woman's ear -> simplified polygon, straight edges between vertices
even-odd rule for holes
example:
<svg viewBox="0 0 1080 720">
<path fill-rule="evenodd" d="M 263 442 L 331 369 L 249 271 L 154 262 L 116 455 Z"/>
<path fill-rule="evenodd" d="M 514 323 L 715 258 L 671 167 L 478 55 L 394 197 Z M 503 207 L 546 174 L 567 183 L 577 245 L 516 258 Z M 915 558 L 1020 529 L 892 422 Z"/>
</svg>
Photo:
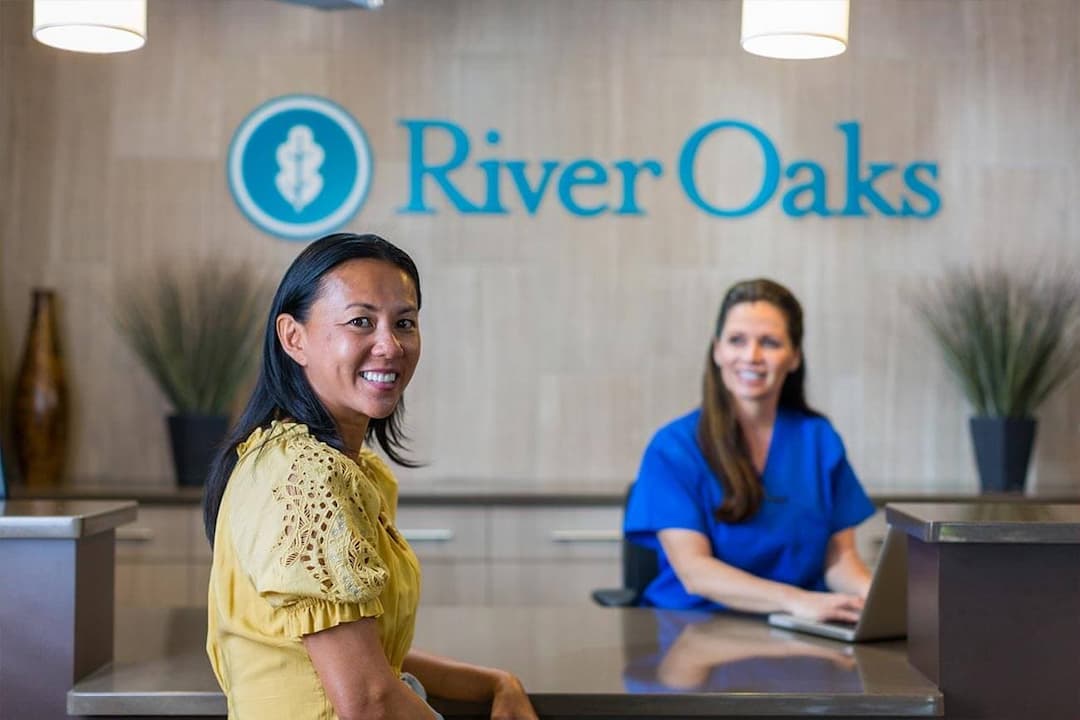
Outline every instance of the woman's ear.
<svg viewBox="0 0 1080 720">
<path fill-rule="evenodd" d="M 801 365 L 802 357 L 801 350 L 796 349 L 793 364 L 789 372 L 792 373 L 798 370 Z"/>
<path fill-rule="evenodd" d="M 307 362 L 306 351 L 306 328 L 290 314 L 282 313 L 276 317 L 275 326 L 278 340 L 286 354 L 302 367 L 306 367 Z"/>
</svg>

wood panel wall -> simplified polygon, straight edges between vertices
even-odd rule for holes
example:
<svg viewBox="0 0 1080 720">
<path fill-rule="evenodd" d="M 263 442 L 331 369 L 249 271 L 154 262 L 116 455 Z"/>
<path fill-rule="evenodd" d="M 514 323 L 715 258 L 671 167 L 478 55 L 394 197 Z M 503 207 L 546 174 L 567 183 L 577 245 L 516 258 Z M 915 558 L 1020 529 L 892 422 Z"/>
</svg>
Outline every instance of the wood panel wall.
<svg viewBox="0 0 1080 720">
<path fill-rule="evenodd" d="M 30 39 L 30 2 L 0 2 L 0 375 L 5 414 L 28 319 L 31 287 L 57 287 L 72 400 L 71 483 L 105 478 L 168 482 L 167 403 L 112 329 L 112 305 L 118 279 L 169 262 L 249 260 L 277 277 L 302 246 L 266 236 L 246 221 L 228 195 L 224 167 L 230 136 L 247 113 L 270 97 L 295 92 L 319 93 L 345 106 L 364 125 L 376 157 L 373 191 L 348 229 L 379 232 L 414 253 L 424 277 L 424 357 L 406 400 L 417 455 L 431 463 L 404 478 L 500 480 L 518 485 L 617 484 L 631 478 L 652 431 L 697 403 L 704 354 L 718 301 L 732 280 L 768 275 L 790 286 L 805 304 L 811 401 L 834 419 L 857 470 L 871 488 L 975 487 L 966 405 L 913 314 L 909 296 L 947 265 L 1003 260 L 1040 267 L 1080 261 L 1078 117 L 1080 113 L 1080 7 L 1071 0 L 859 0 L 853 3 L 850 50 L 836 59 L 786 63 L 749 56 L 738 47 L 739 3 L 732 0 L 389 0 L 383 10 L 324 12 L 267 0 L 150 0 L 149 44 L 137 53 L 100 57 L 55 51 Z M 810 156 L 840 179 L 844 160 L 837 122 L 861 122 L 866 160 L 939 162 L 942 210 L 935 218 L 787 218 L 776 200 L 753 216 L 734 220 L 709 217 L 689 204 L 677 185 L 677 150 L 694 129 L 719 118 L 740 118 L 765 130 L 786 160 Z M 445 117 L 468 129 L 476 145 L 489 127 L 502 132 L 504 157 L 660 157 L 667 176 L 640 186 L 646 217 L 571 218 L 550 198 L 536 216 L 464 217 L 441 206 L 434 216 L 403 215 L 408 147 L 399 118 Z M 1033 478 L 1039 487 L 1080 486 L 1080 381 L 1075 380 L 1043 407 Z M 753 156 L 735 147 L 708 180 L 722 188 L 760 173 Z"/>
</svg>

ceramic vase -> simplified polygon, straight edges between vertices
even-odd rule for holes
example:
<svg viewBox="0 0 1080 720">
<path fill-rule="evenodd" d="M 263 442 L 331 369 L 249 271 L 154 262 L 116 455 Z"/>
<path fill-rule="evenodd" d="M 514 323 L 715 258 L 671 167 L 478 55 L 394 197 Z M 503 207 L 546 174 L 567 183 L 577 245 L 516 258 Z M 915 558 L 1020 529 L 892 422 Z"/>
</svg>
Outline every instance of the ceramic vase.
<svg viewBox="0 0 1080 720">
<path fill-rule="evenodd" d="M 14 448 L 22 482 L 29 487 L 59 483 L 63 473 L 67 452 L 68 402 L 58 332 L 57 301 L 54 291 L 47 289 L 35 289 L 25 347 L 15 385 L 13 428 Z"/>
</svg>

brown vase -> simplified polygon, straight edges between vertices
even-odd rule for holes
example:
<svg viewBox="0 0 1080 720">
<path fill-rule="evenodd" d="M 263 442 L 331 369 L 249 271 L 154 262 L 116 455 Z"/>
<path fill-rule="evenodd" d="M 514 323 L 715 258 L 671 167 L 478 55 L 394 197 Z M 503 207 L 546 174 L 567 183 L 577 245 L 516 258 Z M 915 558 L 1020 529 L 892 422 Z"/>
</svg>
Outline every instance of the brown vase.
<svg viewBox="0 0 1080 720">
<path fill-rule="evenodd" d="M 14 406 L 13 431 L 16 458 L 19 466 L 22 482 L 31 487 L 58 483 L 62 477 L 67 451 L 67 397 L 58 338 L 56 296 L 51 289 L 35 289 L 25 349 L 16 382 Z"/>
</svg>

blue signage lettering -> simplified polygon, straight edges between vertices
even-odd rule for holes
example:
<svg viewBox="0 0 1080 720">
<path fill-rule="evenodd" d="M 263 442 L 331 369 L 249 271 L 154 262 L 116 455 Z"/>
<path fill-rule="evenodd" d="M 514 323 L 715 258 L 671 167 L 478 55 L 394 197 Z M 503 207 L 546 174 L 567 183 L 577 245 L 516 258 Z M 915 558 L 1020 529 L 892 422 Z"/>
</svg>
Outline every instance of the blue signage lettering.
<svg viewBox="0 0 1080 720">
<path fill-rule="evenodd" d="M 592 216 L 600 214 L 607 210 L 607 203 L 602 203 L 589 207 L 584 207 L 576 202 L 573 196 L 573 189 L 578 186 L 601 186 L 606 185 L 608 177 L 605 168 L 594 160 L 583 159 L 572 162 L 564 169 L 559 182 L 559 196 L 562 203 L 571 213 L 581 216 Z"/>
<path fill-rule="evenodd" d="M 794 179 L 803 170 L 809 171 L 810 178 L 807 182 L 791 187 L 783 196 L 782 206 L 785 213 L 792 217 L 799 217 L 812 213 L 822 216 L 828 216 L 832 214 L 827 205 L 827 179 L 824 169 L 817 163 L 807 160 L 803 160 L 791 163 L 784 172 L 787 178 Z M 798 197 L 807 193 L 810 197 L 809 204 L 800 206 L 798 202 Z"/>
<path fill-rule="evenodd" d="M 863 208 L 861 200 L 865 196 L 880 213 L 887 216 L 893 216 L 897 214 L 895 209 L 877 192 L 873 185 L 878 178 L 896 168 L 896 163 L 871 163 L 869 167 L 870 173 L 868 177 L 862 177 L 860 157 L 861 149 L 859 124 L 854 122 L 839 123 L 837 127 L 845 134 L 846 158 L 846 203 L 840 214 L 847 216 L 864 216 L 868 214 Z"/>
<path fill-rule="evenodd" d="M 470 145 L 468 137 L 460 127 L 448 121 L 430 120 L 403 120 L 399 123 L 409 131 L 410 164 L 410 183 L 409 202 L 400 212 L 432 214 L 436 211 L 424 202 L 424 178 L 427 174 L 438 184 L 456 209 L 463 213 L 481 213 L 481 208 L 467 200 L 448 179 L 449 173 L 461 166 L 469 155 Z M 454 144 L 454 150 L 450 159 L 441 165 L 425 165 L 424 139 L 425 131 L 430 128 L 444 130 L 449 134 Z"/>
<path fill-rule="evenodd" d="M 905 197 L 902 201 L 902 215 L 924 218 L 931 217 L 937 213 L 941 204 L 940 196 L 934 188 L 919 178 L 919 170 L 925 171 L 929 178 L 936 180 L 938 175 L 938 168 L 936 164 L 924 162 L 916 162 L 908 166 L 904 172 L 904 180 L 908 188 L 914 193 L 926 201 L 926 208 L 921 211 L 916 210 Z"/>
<path fill-rule="evenodd" d="M 525 173 L 527 162 L 522 160 L 506 161 L 506 166 L 509 171 L 524 205 L 530 215 L 535 215 L 549 183 L 554 172 L 559 166 L 558 161 L 546 160 L 541 162 L 541 175 L 535 187 L 530 185 Z"/>
<path fill-rule="evenodd" d="M 661 164 L 654 160 L 647 160 L 640 163 L 628 159 L 615 162 L 614 167 L 619 170 L 622 175 L 623 191 L 622 205 L 614 212 L 618 215 L 641 215 L 645 212 L 637 205 L 636 191 L 636 182 L 638 174 L 641 170 L 645 170 L 657 178 L 661 176 L 663 171 Z"/>
<path fill-rule="evenodd" d="M 495 160 L 486 160 L 477 162 L 477 166 L 483 170 L 486 180 L 486 200 L 484 206 L 478 211 L 487 214 L 507 214 L 507 210 L 502 204 L 498 175 L 500 163 Z M 488 144 L 494 146 L 500 142 L 502 136 L 495 130 L 489 130 L 485 138 Z"/>
<path fill-rule="evenodd" d="M 692 202 L 701 209 L 711 214 L 724 217 L 737 217 L 747 215 L 759 209 L 773 196 L 779 182 L 780 160 L 778 152 L 769 138 L 757 128 L 747 123 L 734 120 L 725 120 L 711 123 L 695 131 L 684 145 L 679 157 L 679 175 L 684 191 Z M 757 194 L 745 207 L 734 209 L 724 209 L 711 204 L 702 197 L 697 187 L 694 174 L 697 154 L 701 144 L 713 132 L 729 128 L 742 130 L 750 134 L 761 146 L 764 164 L 764 178 Z"/>
<path fill-rule="evenodd" d="M 781 195 L 781 210 L 790 217 L 819 216 L 864 217 L 874 213 L 889 217 L 933 217 L 941 208 L 941 197 L 935 185 L 939 173 L 937 164 L 918 160 L 901 170 L 906 193 L 894 202 L 880 192 L 876 183 L 900 167 L 895 162 L 862 162 L 861 125 L 853 120 L 836 124 L 844 140 L 844 199 L 841 207 L 828 208 L 828 177 L 822 163 L 803 158 L 784 166 L 777 146 L 761 129 L 747 122 L 727 118 L 708 123 L 694 131 L 682 146 L 678 159 L 678 180 L 691 203 L 706 213 L 720 217 L 742 217 L 758 211 L 774 198 L 783 179 L 791 181 Z M 473 145 L 464 129 L 451 121 L 432 119 L 407 119 L 399 121 L 408 133 L 409 161 L 408 201 L 398 212 L 430 215 L 439 211 L 429 192 L 434 190 L 456 211 L 465 214 L 507 215 L 517 206 L 534 216 L 552 193 L 566 212 L 582 218 L 601 215 L 636 216 L 647 214 L 639 201 L 640 177 L 662 178 L 665 167 L 656 159 L 621 159 L 607 164 L 593 158 L 527 160 L 488 157 L 469 163 Z M 696 179 L 701 148 L 707 140 L 724 131 L 742 133 L 756 142 L 762 157 L 762 178 L 751 199 L 741 206 L 730 206 L 715 198 L 705 198 Z M 479 171 L 484 193 L 482 202 L 469 199 L 456 184 L 463 173 Z M 429 157 L 429 144 L 439 133 L 450 142 L 450 157 L 436 160 Z M 503 140 L 499 132 L 491 128 L 483 136 L 488 147 L 497 148 Z M 503 198 L 503 181 L 508 178 L 509 198 Z"/>
<path fill-rule="evenodd" d="M 637 181 L 642 170 L 655 177 L 662 176 L 662 165 L 652 158 L 637 163 L 628 159 L 612 163 L 621 181 L 621 199 L 617 208 L 612 211 L 610 203 L 600 200 L 587 201 L 581 196 L 589 188 L 608 188 L 610 177 L 607 168 L 597 160 L 586 158 L 571 160 L 565 165 L 555 160 L 541 160 L 535 184 L 529 180 L 530 162 L 521 159 L 505 160 L 486 158 L 474 164 L 484 175 L 485 197 L 483 205 L 470 201 L 452 181 L 451 175 L 462 169 L 469 157 L 471 146 L 468 136 L 462 128 L 446 120 L 401 120 L 409 135 L 410 174 L 408 203 L 398 211 L 404 213 L 432 214 L 437 212 L 427 200 L 425 179 L 430 178 L 457 211 L 468 214 L 508 214 L 508 210 L 503 203 L 501 193 L 503 169 L 507 171 L 522 205 L 531 216 L 540 208 L 554 175 L 558 174 L 557 195 L 565 210 L 575 215 L 586 217 L 611 212 L 616 215 L 644 215 L 637 199 Z M 430 162 L 425 149 L 428 131 L 446 132 L 453 143 L 453 151 L 449 160 L 439 163 Z M 497 146 L 502 137 L 496 130 L 489 130 L 485 137 L 489 146 Z"/>
</svg>

